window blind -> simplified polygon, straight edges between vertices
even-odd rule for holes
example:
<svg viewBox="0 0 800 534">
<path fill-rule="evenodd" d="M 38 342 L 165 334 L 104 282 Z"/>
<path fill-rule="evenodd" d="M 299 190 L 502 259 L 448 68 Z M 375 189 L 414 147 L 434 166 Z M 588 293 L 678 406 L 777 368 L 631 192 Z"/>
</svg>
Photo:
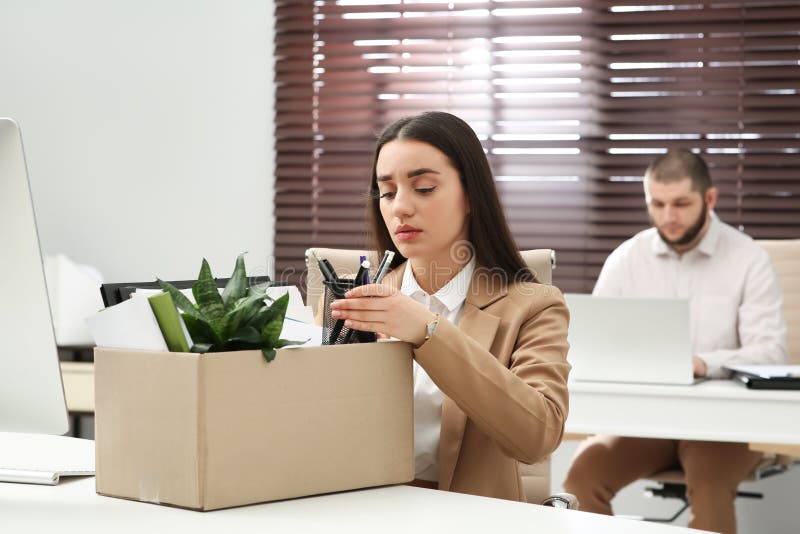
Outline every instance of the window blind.
<svg viewBox="0 0 800 534">
<path fill-rule="evenodd" d="M 432 109 L 450 111 L 468 121 L 483 141 L 519 249 L 554 248 L 559 259 L 553 282 L 567 292 L 590 292 L 606 256 L 622 241 L 648 226 L 641 181 L 646 165 L 668 147 L 689 147 L 705 157 L 720 195 L 717 212 L 721 219 L 757 238 L 800 238 L 800 6 L 796 1 L 725 2 L 676 0 L 665 2 L 582 0 L 493 1 L 367 0 L 276 1 L 276 273 L 295 284 L 304 270 L 303 251 L 310 246 L 361 248 L 366 244 L 365 203 L 375 136 L 394 119 Z"/>
</svg>

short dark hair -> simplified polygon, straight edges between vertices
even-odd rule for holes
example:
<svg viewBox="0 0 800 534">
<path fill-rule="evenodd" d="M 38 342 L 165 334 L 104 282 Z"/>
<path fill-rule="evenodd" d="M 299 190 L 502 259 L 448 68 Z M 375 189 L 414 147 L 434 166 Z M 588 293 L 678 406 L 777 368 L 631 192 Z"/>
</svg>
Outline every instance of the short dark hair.
<svg viewBox="0 0 800 534">
<path fill-rule="evenodd" d="M 698 155 L 686 149 L 671 149 L 654 160 L 646 170 L 645 176 L 660 182 L 672 182 L 689 177 L 692 182 L 692 189 L 704 194 L 712 185 L 709 170 L 704 160 Z"/>
<path fill-rule="evenodd" d="M 374 153 L 368 207 L 373 245 L 378 251 L 391 250 L 395 252 L 392 268 L 405 260 L 393 243 L 380 211 L 376 166 L 379 154 L 384 145 L 396 139 L 411 139 L 431 145 L 443 153 L 458 172 L 470 209 L 468 217 L 468 238 L 473 248 L 477 265 L 488 268 L 500 268 L 511 280 L 524 281 L 536 281 L 535 276 L 526 266 L 513 239 L 501 205 L 491 170 L 484 150 L 476 134 L 465 121 L 449 113 L 437 111 L 431 111 L 400 119 L 388 126 L 378 138 Z"/>
</svg>

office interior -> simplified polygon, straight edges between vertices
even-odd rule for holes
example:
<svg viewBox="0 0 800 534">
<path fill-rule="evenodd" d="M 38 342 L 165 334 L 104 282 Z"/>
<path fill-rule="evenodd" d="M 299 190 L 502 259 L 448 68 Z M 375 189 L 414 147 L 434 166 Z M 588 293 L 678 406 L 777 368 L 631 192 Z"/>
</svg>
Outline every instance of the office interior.
<svg viewBox="0 0 800 534">
<path fill-rule="evenodd" d="M 49 255 L 64 254 L 77 264 L 91 266 L 108 282 L 193 278 L 203 256 L 217 273 L 231 270 L 235 256 L 245 251 L 249 274 L 280 276 L 301 284 L 302 253 L 308 246 L 337 246 L 336 240 L 318 228 L 304 226 L 313 214 L 293 214 L 290 189 L 285 178 L 292 157 L 275 151 L 295 111 L 281 115 L 277 99 L 282 61 L 276 49 L 276 12 L 304 5 L 313 11 L 316 2 L 283 2 L 256 0 L 174 2 L 77 0 L 72 2 L 4 0 L 0 4 L 0 116 L 14 117 L 21 126 L 42 251 Z M 779 120 L 770 139 L 749 139 L 740 132 L 719 146 L 717 155 L 732 158 L 725 184 L 729 194 L 721 214 L 770 238 L 800 238 L 800 180 L 800 146 L 797 131 Z M 568 205 L 576 219 L 548 224 L 547 217 L 558 217 L 559 208 L 541 207 L 542 219 L 521 219 L 514 229 L 529 238 L 530 248 L 550 248 L 544 232 L 554 237 L 572 226 L 595 234 L 582 239 L 604 243 L 596 248 L 572 246 L 552 275 L 557 286 L 561 266 L 566 291 L 589 292 L 608 248 L 624 236 L 603 233 L 610 225 L 596 217 L 604 210 L 628 210 L 611 224 L 627 231 L 647 223 L 643 201 L 632 192 L 621 205 Z M 764 500 L 738 499 L 739 532 L 795 532 L 800 468 L 779 476 L 743 485 L 742 489 L 764 493 Z M 777 209 L 751 208 L 747 201 L 753 185 L 734 173 L 749 162 L 742 148 L 750 140 L 762 159 L 772 156 L 788 163 L 770 179 L 782 203 Z M 665 516 L 676 508 L 675 502 L 644 497 L 645 481 L 639 481 L 621 492 L 613 503 L 620 514 Z M 708 136 L 649 139 L 639 127 L 617 147 L 602 148 L 608 154 L 636 151 L 640 171 L 666 141 L 711 146 Z M 776 117 L 784 111 L 769 100 L 782 97 L 796 110 L 800 80 L 796 75 L 769 94 L 730 97 L 734 107 L 755 98 Z M 559 126 L 558 134 L 538 140 L 564 160 L 581 155 L 575 139 L 588 134 Z M 375 133 L 408 105 L 396 91 L 388 91 L 372 115 Z M 551 489 L 558 492 L 578 441 L 565 441 L 551 459 Z M 315 186 L 319 195 L 356 195 L 333 208 L 359 202 L 357 177 L 344 177 Z M 569 192 L 593 187 L 576 173 L 555 177 L 553 191 Z M 617 180 L 634 193 L 638 188 L 635 165 L 616 172 Z M 798 36 L 788 32 L 782 61 L 797 64 Z M 92 416 L 77 417 L 80 436 L 92 437 Z M 508 191 L 515 192 L 514 165 L 504 167 Z M 787 24 L 799 22 L 795 7 L 786 2 Z M 489 47 L 471 52 L 476 63 L 496 49 Z M 741 59 L 726 51 L 717 60 L 734 64 Z M 591 1 L 576 1 L 574 9 L 596 10 Z M 392 18 L 374 18 L 375 28 L 385 28 Z M 81 348 L 64 347 L 65 358 Z M 359 248 L 357 243 L 341 243 L 341 248 Z M 759 66 L 765 80 L 770 65 Z M 342 226 L 353 234 L 358 226 Z M 699 31 L 687 23 L 687 33 Z M 775 425 L 795 424 L 777 419 Z M 686 524 L 686 514 L 675 523 Z"/>
</svg>

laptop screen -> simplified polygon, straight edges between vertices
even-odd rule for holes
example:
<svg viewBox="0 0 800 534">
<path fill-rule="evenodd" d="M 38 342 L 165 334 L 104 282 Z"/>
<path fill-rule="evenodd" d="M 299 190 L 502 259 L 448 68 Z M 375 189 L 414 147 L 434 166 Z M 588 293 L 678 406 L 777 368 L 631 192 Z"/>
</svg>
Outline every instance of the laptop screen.
<svg viewBox="0 0 800 534">
<path fill-rule="evenodd" d="M 571 377 L 576 380 L 668 384 L 693 384 L 693 380 L 688 299 L 606 297 L 589 295 L 567 294 L 565 298 L 570 312 L 569 342 L 570 346 L 568 359 L 573 366 Z"/>
</svg>

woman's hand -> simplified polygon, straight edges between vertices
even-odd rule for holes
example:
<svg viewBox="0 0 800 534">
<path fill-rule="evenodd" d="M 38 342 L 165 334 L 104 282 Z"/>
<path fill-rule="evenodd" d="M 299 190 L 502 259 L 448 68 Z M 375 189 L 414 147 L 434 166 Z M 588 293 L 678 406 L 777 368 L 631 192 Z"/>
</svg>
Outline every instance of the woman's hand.
<svg viewBox="0 0 800 534">
<path fill-rule="evenodd" d="M 344 298 L 331 303 L 333 319 L 345 319 L 345 326 L 362 331 L 375 332 L 409 342 L 416 346 L 421 345 L 426 335 L 427 324 L 435 319 L 435 315 L 423 305 L 391 287 L 379 284 L 370 284 L 357 287 L 347 292 Z"/>
</svg>

